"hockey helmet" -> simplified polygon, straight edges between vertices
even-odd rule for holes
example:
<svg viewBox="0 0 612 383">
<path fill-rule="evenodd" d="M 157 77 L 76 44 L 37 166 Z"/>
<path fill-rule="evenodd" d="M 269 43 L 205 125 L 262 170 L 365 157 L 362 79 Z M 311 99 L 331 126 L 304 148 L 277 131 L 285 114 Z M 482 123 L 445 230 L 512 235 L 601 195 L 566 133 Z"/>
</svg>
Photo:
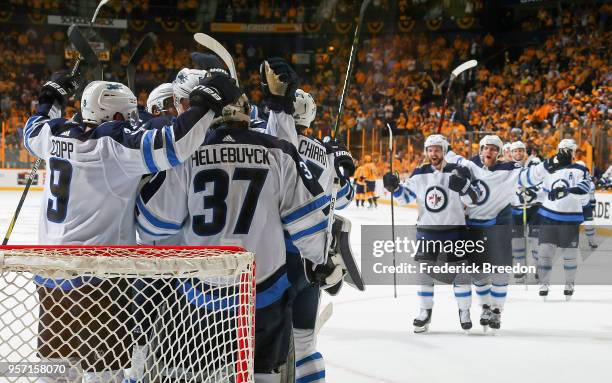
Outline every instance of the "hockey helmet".
<svg viewBox="0 0 612 383">
<path fill-rule="evenodd" d="M 310 126 L 316 115 L 316 104 L 312 96 L 308 93 L 298 88 L 295 93 L 295 100 L 293 104 L 295 111 L 293 115 L 294 120 L 296 125 L 308 127 Z"/>
<path fill-rule="evenodd" d="M 163 102 L 168 99 L 173 97 L 173 83 L 163 83 L 152 90 L 147 100 L 146 104 L 146 108 L 149 113 L 153 113 L 153 107 L 156 107 L 158 112 L 163 112 L 167 110 Z"/>
<path fill-rule="evenodd" d="M 525 144 L 521 141 L 515 141 L 510 145 L 510 149 L 511 151 L 515 150 L 520 149 L 526 150 L 526 148 Z"/>
<path fill-rule="evenodd" d="M 486 135 L 480 140 L 479 145 L 480 150 L 481 152 L 485 145 L 493 145 L 497 147 L 499 152 L 499 155 L 502 155 L 503 151 L 503 147 L 504 145 L 501 139 L 496 135 Z"/>
<path fill-rule="evenodd" d="M 81 108 L 82 122 L 97 125 L 107 121 L 112 121 L 117 113 L 121 114 L 126 121 L 131 121 L 135 124 L 138 120 L 137 105 L 137 100 L 135 96 L 129 88 L 121 83 L 102 81 L 93 81 L 87 85 L 83 92 L 81 99 Z"/>
<path fill-rule="evenodd" d="M 444 154 L 446 154 L 448 150 L 449 144 L 447 140 L 443 135 L 439 134 L 433 134 L 429 136 L 428 136 L 426 140 L 425 139 L 424 148 L 427 152 L 427 148 L 431 146 L 441 146 Z"/>
<path fill-rule="evenodd" d="M 564 139 L 559 142 L 557 149 L 569 149 L 573 152 L 575 152 L 577 148 L 577 147 L 576 143 L 574 139 Z"/>
<path fill-rule="evenodd" d="M 179 115 L 180 114 L 186 111 L 182 108 L 181 100 L 185 98 L 188 99 L 191 92 L 200 82 L 201 79 L 208 77 L 208 72 L 204 70 L 185 68 L 180 70 L 172 84 L 173 89 L 174 103 Z"/>
</svg>

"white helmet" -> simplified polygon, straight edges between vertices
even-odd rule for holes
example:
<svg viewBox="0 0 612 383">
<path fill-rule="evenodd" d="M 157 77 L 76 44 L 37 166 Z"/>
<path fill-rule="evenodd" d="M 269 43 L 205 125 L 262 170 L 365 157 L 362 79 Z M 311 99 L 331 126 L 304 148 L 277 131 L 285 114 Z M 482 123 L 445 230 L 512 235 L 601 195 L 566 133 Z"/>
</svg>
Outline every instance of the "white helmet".
<svg viewBox="0 0 612 383">
<path fill-rule="evenodd" d="M 428 136 L 426 140 L 425 141 L 424 146 L 425 152 L 429 146 L 441 146 L 444 154 L 446 154 L 448 150 L 449 144 L 447 140 L 443 135 L 439 134 L 431 134 L 433 135 Z"/>
<path fill-rule="evenodd" d="M 486 135 L 480 140 L 479 145 L 480 150 L 482 150 L 485 145 L 494 145 L 498 147 L 499 153 L 501 155 L 503 151 L 503 147 L 504 145 L 501 139 L 496 135 Z"/>
<path fill-rule="evenodd" d="M 504 152 L 507 151 L 511 150 L 511 143 L 507 142 L 509 143 L 505 143 L 503 146 L 503 150 Z"/>
<path fill-rule="evenodd" d="M 153 106 L 156 106 L 158 111 L 161 112 L 165 111 L 164 101 L 169 98 L 173 97 L 173 83 L 163 83 L 152 90 L 147 100 L 146 104 L 146 108 L 149 113 L 153 113 Z"/>
<path fill-rule="evenodd" d="M 195 86 L 199 85 L 200 80 L 208 77 L 208 72 L 204 70 L 183 68 L 178 73 L 172 84 L 174 99 L 174 103 L 179 115 L 185 111 L 180 104 L 181 99 L 186 98 L 188 99 L 191 92 Z"/>
<path fill-rule="evenodd" d="M 98 125 L 106 121 L 112 121 L 116 113 L 120 113 L 126 121 L 138 122 L 137 101 L 135 96 L 129 88 L 121 83 L 102 81 L 93 81 L 87 85 L 83 92 L 81 99 L 81 113 L 83 122 Z"/>
<path fill-rule="evenodd" d="M 521 141 L 516 141 L 511 144 L 510 149 L 511 151 L 519 149 L 523 149 L 526 150 L 526 145 Z"/>
<path fill-rule="evenodd" d="M 564 139 L 560 141 L 557 148 L 560 149 L 569 149 L 573 152 L 576 151 L 577 147 L 576 143 L 574 139 Z"/>
<path fill-rule="evenodd" d="M 316 114 L 316 104 L 312 96 L 308 93 L 298 88 L 295 93 L 295 100 L 293 104 L 295 111 L 293 115 L 296 125 L 304 126 L 309 127 L 312 122 L 315 118 Z"/>
</svg>

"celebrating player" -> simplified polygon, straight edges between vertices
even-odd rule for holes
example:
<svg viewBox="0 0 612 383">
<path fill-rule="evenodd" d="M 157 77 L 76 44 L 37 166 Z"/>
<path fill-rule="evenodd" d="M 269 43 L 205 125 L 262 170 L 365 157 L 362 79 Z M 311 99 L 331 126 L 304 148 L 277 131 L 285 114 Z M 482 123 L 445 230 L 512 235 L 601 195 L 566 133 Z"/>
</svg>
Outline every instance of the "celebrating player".
<svg viewBox="0 0 612 383">
<path fill-rule="evenodd" d="M 189 93 L 194 106 L 172 124 L 152 118 L 144 129 L 135 129 L 137 119 L 136 98 L 128 88 L 120 83 L 95 81 L 87 85 L 81 99 L 81 122 L 59 118 L 68 99 L 80 85 L 79 75 L 74 76 L 67 72 L 58 72 L 41 88 L 38 111 L 28 121 L 24 130 L 24 144 L 31 153 L 46 160 L 48 177 L 45 183 L 38 244 L 129 245 L 136 244 L 134 221 L 132 215 L 141 176 L 175 166 L 186 160 L 204 138 L 216 111 L 239 96 L 236 85 L 224 78 L 212 78 Z M 113 289 L 112 281 L 74 279 L 70 280 L 45 279 L 36 277 L 42 309 L 40 321 L 43 330 L 39 335 L 39 355 L 44 358 L 65 360 L 77 356 L 86 372 L 85 381 L 98 378 L 108 382 L 121 381 L 129 350 L 125 327 L 111 319 L 114 315 L 97 315 L 104 310 L 117 313 L 124 309 L 126 301 L 111 301 L 105 296 L 95 296 L 78 311 L 71 310 L 65 303 L 80 300 L 90 289 L 90 284 L 108 284 L 97 288 L 96 292 Z M 108 369 L 99 377 L 93 364 L 101 362 L 88 354 L 101 355 Z M 120 329 L 115 332 L 99 331 L 108 327 Z M 127 289 L 127 285 L 114 288 Z"/>
<path fill-rule="evenodd" d="M 435 134 L 427 137 L 424 147 L 428 162 L 414 170 L 411 176 L 404 183 L 400 183 L 399 177 L 392 173 L 386 173 L 383 178 L 384 187 L 394 195 L 400 203 L 408 203 L 415 200 L 419 206 L 419 215 L 417 221 L 417 238 L 422 240 L 443 241 L 454 241 L 463 239 L 465 235 L 464 229 L 465 225 L 464 204 L 460 196 L 464 196 L 473 201 L 477 199 L 476 191 L 470 186 L 470 180 L 463 175 L 468 170 L 454 164 L 448 164 L 443 157 L 447 153 L 449 144 L 444 136 Z M 418 315 L 414 320 L 414 331 L 418 333 L 427 331 L 432 315 L 434 288 L 434 280 L 429 274 L 420 273 L 421 285 L 418 294 L 420 298 L 420 310 Z M 470 278 L 465 275 L 458 275 L 454 282 L 454 292 L 458 303 L 460 324 L 464 330 L 469 330 L 472 326 L 470 315 L 471 297 Z M 415 260 L 422 262 L 436 262 L 442 251 L 431 251 L 415 256 Z M 451 256 L 450 261 L 458 261 Z"/>
</svg>

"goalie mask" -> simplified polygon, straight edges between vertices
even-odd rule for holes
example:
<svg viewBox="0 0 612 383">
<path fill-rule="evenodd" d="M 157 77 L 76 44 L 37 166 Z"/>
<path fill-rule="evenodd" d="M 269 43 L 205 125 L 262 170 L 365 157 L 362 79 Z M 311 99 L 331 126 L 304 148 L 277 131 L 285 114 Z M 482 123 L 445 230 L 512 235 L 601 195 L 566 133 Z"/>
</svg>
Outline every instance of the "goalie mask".
<svg viewBox="0 0 612 383">
<path fill-rule="evenodd" d="M 173 103 L 173 83 L 163 83 L 152 90 L 147 100 L 146 104 L 146 108 L 149 113 L 154 114 L 160 114 L 168 111 L 168 107 Z"/>
<path fill-rule="evenodd" d="M 312 96 L 308 93 L 298 88 L 295 93 L 295 100 L 293 104 L 295 111 L 293 115 L 296 127 L 298 125 L 306 127 L 310 127 L 310 126 L 316 115 L 316 104 Z"/>
<path fill-rule="evenodd" d="M 81 99 L 81 111 L 82 121 L 85 123 L 98 125 L 104 122 L 116 120 L 116 115 L 119 114 L 127 121 L 131 121 L 134 125 L 138 120 L 137 105 L 137 100 L 135 96 L 129 88 L 121 83 L 101 81 L 93 81 L 87 85 L 83 92 Z"/>
<path fill-rule="evenodd" d="M 184 68 L 180 70 L 172 84 L 174 100 L 174 104 L 179 115 L 186 111 L 181 102 L 182 99 L 188 99 L 191 92 L 195 86 L 199 85 L 201 79 L 208 77 L 208 72 L 204 70 Z"/>
<path fill-rule="evenodd" d="M 213 120 L 213 125 L 217 125 L 226 122 L 238 122 L 245 123 L 247 127 L 250 125 L 251 117 L 251 107 L 249 102 L 247 96 L 243 93 L 235 103 L 227 105 L 222 109 L 222 115 L 218 117 Z"/>
</svg>

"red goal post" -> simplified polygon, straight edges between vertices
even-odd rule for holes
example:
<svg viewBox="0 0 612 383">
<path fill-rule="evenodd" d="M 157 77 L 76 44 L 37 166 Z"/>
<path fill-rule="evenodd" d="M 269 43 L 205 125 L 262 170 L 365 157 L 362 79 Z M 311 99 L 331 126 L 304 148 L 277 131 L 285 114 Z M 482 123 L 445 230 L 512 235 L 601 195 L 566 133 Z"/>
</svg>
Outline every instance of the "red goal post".
<svg viewBox="0 0 612 383">
<path fill-rule="evenodd" d="M 234 246 L 179 247 L 112 246 L 0 246 L 0 376 L 12 381 L 36 381 L 46 364 L 59 362 L 68 366 L 70 379 L 84 377 L 114 380 L 134 378 L 139 381 L 154 381 L 169 378 L 193 381 L 249 383 L 254 381 L 255 265 L 254 254 Z M 13 367 L 19 363 L 30 367 L 16 374 Z"/>
</svg>

